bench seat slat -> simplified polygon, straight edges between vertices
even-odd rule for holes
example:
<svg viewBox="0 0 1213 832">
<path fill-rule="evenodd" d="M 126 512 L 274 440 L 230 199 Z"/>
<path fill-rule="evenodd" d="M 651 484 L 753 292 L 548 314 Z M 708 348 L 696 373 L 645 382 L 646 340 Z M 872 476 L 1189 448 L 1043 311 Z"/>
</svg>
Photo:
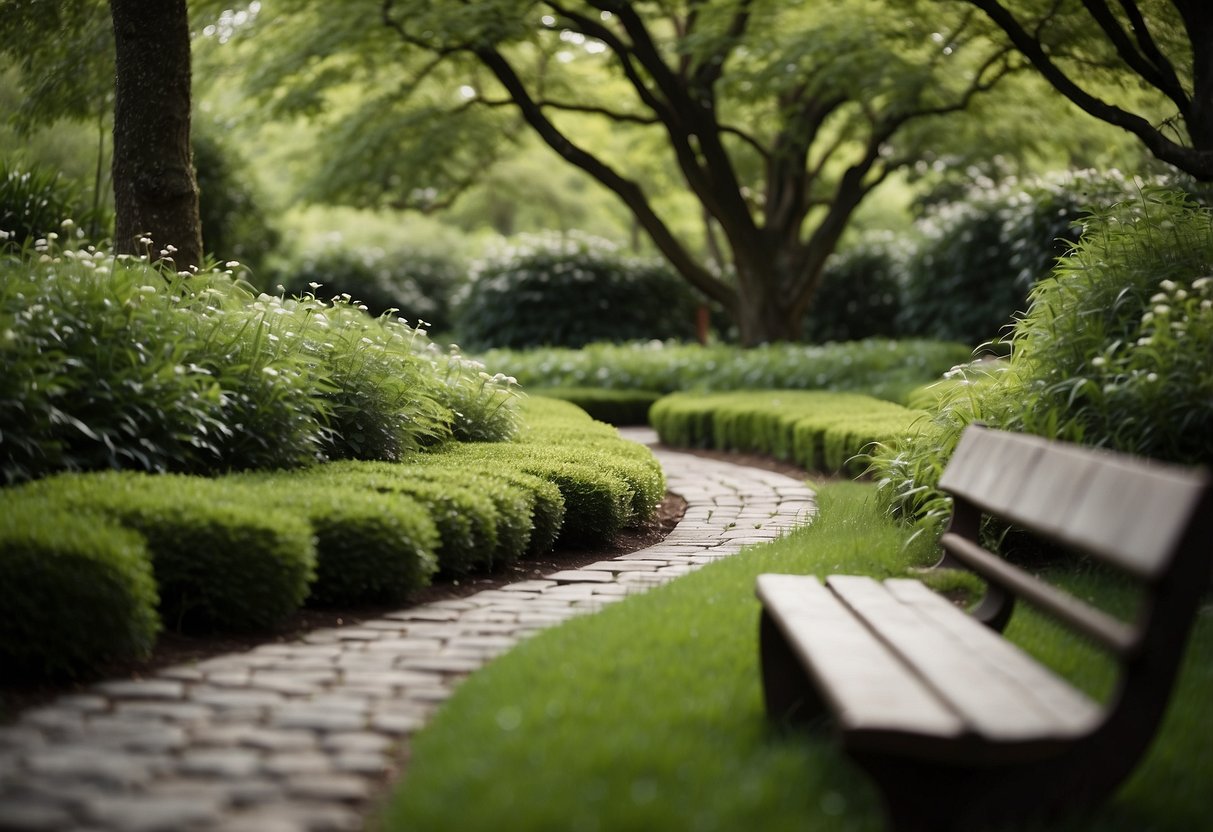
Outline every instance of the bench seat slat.
<svg viewBox="0 0 1213 832">
<path fill-rule="evenodd" d="M 953 739 L 963 736 L 964 723 L 848 611 L 846 607 L 813 576 L 763 574 L 757 578 L 757 594 L 818 687 L 843 733 L 861 732 L 876 737 L 922 734 Z"/>
<path fill-rule="evenodd" d="M 882 584 L 865 576 L 831 576 L 826 584 L 900 656 L 945 701 L 965 720 L 969 729 L 978 738 L 995 743 L 1050 743 L 1082 734 L 1091 728 L 1098 707 L 1081 703 L 1072 708 L 1046 707 L 1028 689 L 1012 684 L 986 651 L 982 640 L 964 632 L 984 626 L 965 617 L 958 609 L 959 618 L 940 616 L 937 608 L 926 615 L 917 603 L 906 603 Z M 1067 686 L 1065 682 L 1048 676 L 1041 667 L 1034 677 L 1056 690 Z M 1018 654 L 1018 649 L 1003 640 L 999 655 Z M 1016 660 L 1020 665 L 1032 661 L 1022 653 Z"/>
<path fill-rule="evenodd" d="M 981 662 L 1006 685 L 1050 714 L 1068 732 L 1084 733 L 1096 725 L 1103 715 L 1101 706 L 996 632 L 985 626 L 976 625 L 971 617 L 919 581 L 910 579 L 888 579 L 883 585 L 902 602 L 912 606 L 965 646 L 975 660 Z"/>
</svg>

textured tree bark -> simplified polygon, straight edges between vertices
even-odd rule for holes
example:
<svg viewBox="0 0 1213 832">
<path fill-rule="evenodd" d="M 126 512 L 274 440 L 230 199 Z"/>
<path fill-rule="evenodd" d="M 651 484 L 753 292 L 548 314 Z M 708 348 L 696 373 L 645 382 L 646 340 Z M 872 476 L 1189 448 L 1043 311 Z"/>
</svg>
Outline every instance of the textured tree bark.
<svg viewBox="0 0 1213 832">
<path fill-rule="evenodd" d="M 110 0 L 116 53 L 113 176 L 116 214 L 115 248 L 118 253 L 149 254 L 153 260 L 170 258 L 179 271 L 201 263 L 203 255 L 197 188 L 190 143 L 191 82 L 190 37 L 186 0 Z M 139 241 L 145 236 L 153 240 L 150 246 Z"/>
</svg>

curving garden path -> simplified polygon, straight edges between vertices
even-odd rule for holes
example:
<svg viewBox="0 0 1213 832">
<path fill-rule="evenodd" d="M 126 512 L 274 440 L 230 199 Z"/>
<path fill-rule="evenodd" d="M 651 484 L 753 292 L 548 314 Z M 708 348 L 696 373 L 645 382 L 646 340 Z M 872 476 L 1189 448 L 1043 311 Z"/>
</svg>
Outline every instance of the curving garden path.
<svg viewBox="0 0 1213 832">
<path fill-rule="evenodd" d="M 535 632 L 666 582 L 750 544 L 769 541 L 808 519 L 815 510 L 813 494 L 802 482 L 779 474 L 682 453 L 655 450 L 672 491 L 687 501 L 685 518 L 663 542 L 635 553 L 458 599 L 434 602 L 347 627 L 313 631 L 294 643 L 277 643 L 159 671 L 145 679 L 107 682 L 24 713 L 15 724 L 0 728 L 0 830 L 187 832 L 194 830 L 283 832 L 361 829 L 370 800 L 394 771 L 400 742 L 417 730 L 466 675 Z M 652 444 L 657 436 L 647 429 L 625 429 L 625 437 Z"/>
</svg>

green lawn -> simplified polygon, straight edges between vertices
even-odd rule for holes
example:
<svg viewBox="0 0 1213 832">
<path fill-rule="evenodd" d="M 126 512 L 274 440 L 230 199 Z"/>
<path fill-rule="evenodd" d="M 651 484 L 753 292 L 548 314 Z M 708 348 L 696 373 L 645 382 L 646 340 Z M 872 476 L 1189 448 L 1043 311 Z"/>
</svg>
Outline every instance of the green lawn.
<svg viewBox="0 0 1213 832">
<path fill-rule="evenodd" d="M 762 710 L 757 658 L 754 577 L 762 571 L 896 573 L 930 558 L 929 553 L 902 554 L 905 531 L 884 517 L 873 503 L 871 486 L 844 483 L 823 488 L 821 519 L 776 544 L 756 548 L 653 591 L 539 635 L 469 679 L 414 742 L 408 774 L 380 819 L 384 828 L 404 830 L 729 830 L 880 829 L 876 796 L 862 775 L 822 737 L 783 734 L 768 724 Z M 1076 829 L 1189 830 L 1206 823 L 1213 801 L 1213 715 L 1204 705 L 1213 698 L 1213 614 L 1203 615 L 1176 701 L 1162 736 L 1144 766 L 1110 806 L 1074 824 Z M 1014 636 L 1049 642 L 1054 632 L 1026 614 L 1011 624 Z M 1073 671 L 1086 686 L 1101 686 L 1100 662 L 1084 652 Z M 1104 592 L 1098 580 L 1088 578 L 1083 591 Z"/>
</svg>

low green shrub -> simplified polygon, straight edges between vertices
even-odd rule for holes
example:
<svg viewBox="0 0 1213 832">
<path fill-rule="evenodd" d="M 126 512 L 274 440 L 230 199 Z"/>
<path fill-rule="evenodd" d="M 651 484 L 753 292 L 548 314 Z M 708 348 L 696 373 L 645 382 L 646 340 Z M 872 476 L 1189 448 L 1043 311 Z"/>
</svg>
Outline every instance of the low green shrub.
<svg viewBox="0 0 1213 832">
<path fill-rule="evenodd" d="M 925 414 L 865 395 L 811 391 L 749 391 L 717 394 L 689 393 L 672 394 L 659 401 L 651 412 L 652 423 L 664 443 L 676 446 L 702 447 L 768 454 L 812 470 L 860 473 L 867 461 L 855 458 L 873 442 L 892 442 Z"/>
<path fill-rule="evenodd" d="M 894 340 L 871 339 L 865 341 L 819 345 L 773 344 L 747 349 L 724 345 L 703 346 L 656 342 L 617 345 L 593 344 L 581 349 L 490 350 L 480 357 L 490 367 L 506 367 L 524 388 L 571 388 L 591 386 L 606 389 L 658 391 L 668 393 L 686 390 L 713 391 L 791 389 L 859 392 L 896 401 L 908 390 L 935 379 L 951 367 L 971 359 L 973 349 L 958 343 L 912 339 Z"/>
<path fill-rule="evenodd" d="M 987 372 L 979 366 L 963 371 L 959 385 L 945 391 L 931 419 L 920 431 L 873 456 L 873 470 L 894 510 L 919 519 L 924 528 L 937 528 L 948 515 L 949 501 L 934 488 L 964 426 L 977 419 L 995 427 L 1114 449 L 1184 464 L 1213 464 L 1213 292 L 1213 212 L 1190 203 L 1182 193 L 1146 189 L 1139 198 L 1094 214 L 1085 223 L 1083 238 L 1048 278 L 1034 287 L 1031 308 L 1012 330 L 1010 363 Z"/>
<path fill-rule="evenodd" d="M 325 298 L 346 295 L 358 303 L 366 305 L 371 315 L 378 316 L 391 310 L 408 319 L 442 332 L 449 332 L 453 326 L 452 300 L 455 293 L 467 280 L 466 267 L 456 259 L 435 253 L 373 247 L 351 248 L 342 247 L 310 252 L 294 257 L 278 269 L 275 278 L 292 295 L 314 294 Z"/>
<path fill-rule="evenodd" d="M 69 510 L 53 501 L 26 497 L 16 499 L 8 492 L 0 492 L 0 659 L 7 682 L 19 677 L 69 677 L 89 673 L 109 661 L 139 659 L 149 654 L 160 624 L 150 558 L 142 537 L 96 516 Z"/>
<path fill-rule="evenodd" d="M 695 337 L 696 310 L 700 302 L 695 292 L 663 263 L 626 258 L 606 241 L 574 234 L 570 235 L 524 238 L 519 245 L 476 267 L 457 307 L 457 328 L 465 344 L 478 350 L 490 347 L 521 348 L 543 345 L 577 347 L 594 342 Z"/>
<path fill-rule="evenodd" d="M 84 207 L 75 187 L 57 172 L 38 166 L 22 166 L 0 158 L 0 255 L 19 252 L 26 247 L 33 247 L 38 240 L 52 240 L 61 235 L 75 237 L 82 223 L 87 225 L 91 218 L 90 211 Z M 97 217 L 98 221 L 108 225 L 103 218 Z"/>
<path fill-rule="evenodd" d="M 1082 218 L 1090 206 L 1126 198 L 1135 193 L 1135 185 L 1116 172 L 1083 171 L 1066 172 L 1030 181 L 1009 180 L 993 188 L 986 183 L 973 187 L 962 201 L 937 205 L 917 224 L 923 239 L 907 264 L 903 296 L 898 318 L 899 331 L 908 335 L 925 335 L 976 344 L 1000 337 L 1009 326 L 1015 313 L 1027 309 L 1029 291 L 1037 281 L 1048 275 L 1056 261 L 1078 237 Z"/>
<path fill-rule="evenodd" d="M 0 376 L 0 470 L 10 483 L 61 471 L 115 468 L 201 473 L 243 469 L 297 467 L 332 458 L 398 459 L 408 452 L 453 438 L 500 442 L 517 430 L 514 382 L 503 375 L 490 376 L 456 350 L 439 351 L 421 331 L 392 318 L 373 319 L 354 305 L 256 295 L 229 270 L 213 270 L 190 276 L 167 275 L 145 259 L 117 258 L 92 250 L 61 250 L 50 245 L 40 259 L 6 258 L 0 265 L 0 355 L 6 372 Z"/>
<path fill-rule="evenodd" d="M 381 463 L 342 462 L 318 467 L 306 475 L 327 483 L 339 483 L 344 487 L 356 487 L 395 497 L 401 495 L 416 501 L 425 507 L 438 531 L 437 555 L 440 574 L 450 577 L 460 577 L 474 571 L 484 571 L 493 567 L 493 557 L 498 545 L 498 512 L 492 500 L 485 494 L 473 488 L 451 481 L 440 483 L 425 480 L 409 475 L 409 466 Z"/>
<path fill-rule="evenodd" d="M 309 606 L 352 606 L 402 603 L 413 592 L 428 585 L 437 568 L 438 531 L 425 506 L 400 494 L 382 495 L 344 482 L 338 477 L 323 482 L 317 477 L 278 473 L 234 476 L 221 480 L 225 500 L 236 500 L 271 511 L 298 514 L 310 524 L 316 547 L 316 576 L 306 601 Z"/>
<path fill-rule="evenodd" d="M 837 252 L 828 259 L 822 273 L 820 284 L 804 323 L 805 340 L 816 343 L 855 341 L 870 338 L 890 338 L 899 335 L 897 319 L 902 293 L 901 281 L 911 249 L 908 242 L 888 232 L 866 234 L 852 245 Z"/>
<path fill-rule="evenodd" d="M 589 387 L 541 387 L 528 390 L 531 395 L 564 400 L 576 405 L 596 420 L 619 426 L 648 424 L 649 409 L 662 396 L 659 392 L 643 390 L 624 390 Z"/>
<path fill-rule="evenodd" d="M 254 631 L 271 629 L 300 607 L 314 578 L 316 557 L 311 528 L 300 514 L 270 511 L 226 499 L 223 481 L 173 475 L 150 475 L 133 472 L 104 472 L 91 474 L 65 474 L 19 487 L 14 494 L 35 495 L 68 511 L 100 514 L 141 534 L 147 542 L 160 598 L 160 613 L 165 625 L 178 630 Z"/>
</svg>

